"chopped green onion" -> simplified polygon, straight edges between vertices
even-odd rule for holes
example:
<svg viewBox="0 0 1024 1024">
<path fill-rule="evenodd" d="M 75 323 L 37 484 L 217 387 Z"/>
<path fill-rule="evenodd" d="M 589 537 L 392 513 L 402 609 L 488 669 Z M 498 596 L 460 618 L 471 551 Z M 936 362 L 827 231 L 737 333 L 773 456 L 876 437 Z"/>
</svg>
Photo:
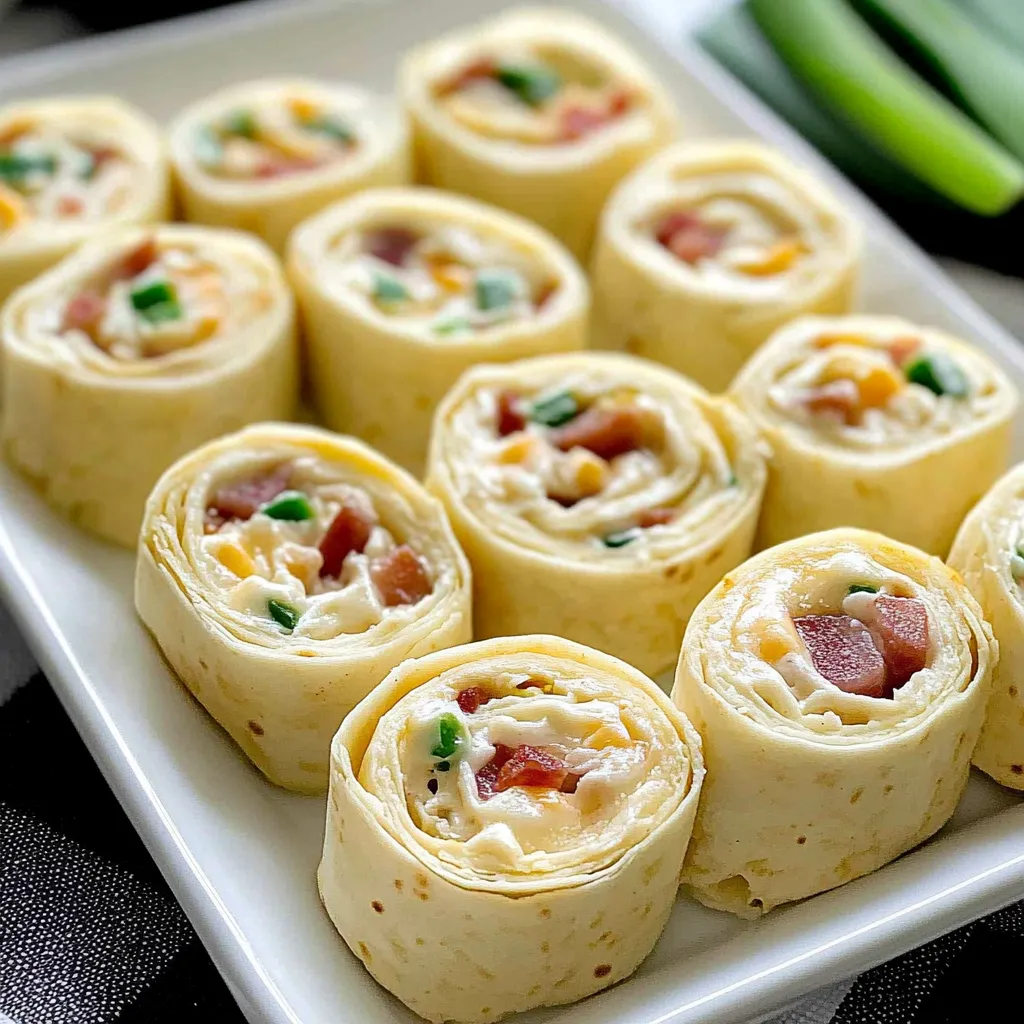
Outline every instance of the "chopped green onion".
<svg viewBox="0 0 1024 1024">
<path fill-rule="evenodd" d="M 390 276 L 378 273 L 375 277 L 373 297 L 377 302 L 386 303 L 402 301 L 409 298 L 408 290 L 400 281 Z"/>
<path fill-rule="evenodd" d="M 559 391 L 533 402 L 528 414 L 531 421 L 550 427 L 557 427 L 575 418 L 581 411 L 576 399 L 569 391 Z"/>
<path fill-rule="evenodd" d="M 454 714 L 445 713 L 440 716 L 437 723 L 438 731 L 438 741 L 430 751 L 432 756 L 444 759 L 449 759 L 455 754 L 462 741 L 462 728 L 459 720 Z"/>
<path fill-rule="evenodd" d="M 967 378 L 957 364 L 942 351 L 919 356 L 904 365 L 904 373 L 908 381 L 921 385 L 939 396 L 948 395 L 955 398 L 962 398 L 967 396 L 969 390 Z"/>
<path fill-rule="evenodd" d="M 864 593 L 873 594 L 878 593 L 878 588 L 870 585 L 858 584 L 851 584 L 848 588 L 848 595 L 852 595 L 858 593 Z"/>
<path fill-rule="evenodd" d="M 141 286 L 131 291 L 130 298 L 132 305 L 136 311 L 142 312 L 154 306 L 177 301 L 176 290 L 171 282 L 164 280 L 157 280 Z"/>
<path fill-rule="evenodd" d="M 461 332 L 472 329 L 472 325 L 469 320 L 463 317 L 455 317 L 433 324 L 433 331 L 438 334 L 447 335 Z"/>
<path fill-rule="evenodd" d="M 184 315 L 181 305 L 176 300 L 153 305 L 140 312 L 141 317 L 151 324 L 156 324 L 164 322 L 169 322 L 182 319 Z"/>
<path fill-rule="evenodd" d="M 498 81 L 525 103 L 536 108 L 562 89 L 561 77 L 552 69 L 539 65 L 532 66 L 522 65 L 502 65 L 497 68 L 495 75 Z"/>
<path fill-rule="evenodd" d="M 1010 571 L 1014 580 L 1018 582 L 1024 580 L 1024 555 L 1019 545 L 1017 549 L 1010 559 Z"/>
<path fill-rule="evenodd" d="M 309 502 L 307 495 L 301 491 L 286 490 L 261 508 L 262 513 L 271 518 L 284 521 L 305 521 L 314 518 L 314 512 Z"/>
<path fill-rule="evenodd" d="M 217 165 L 223 160 L 223 147 L 209 126 L 204 126 L 197 131 L 194 141 L 194 152 L 197 162 L 206 166 Z"/>
<path fill-rule="evenodd" d="M 308 131 L 323 135 L 339 142 L 350 144 L 355 141 L 354 133 L 349 127 L 339 120 L 329 115 L 320 115 L 303 122 L 303 127 Z"/>
<path fill-rule="evenodd" d="M 728 479 L 726 483 L 726 487 L 735 487 L 739 485 L 739 480 L 735 472 L 731 471 Z"/>
<path fill-rule="evenodd" d="M 276 599 L 269 599 L 268 604 L 268 611 L 272 618 L 283 628 L 289 632 L 293 631 L 300 619 L 300 613 L 290 605 Z"/>
<path fill-rule="evenodd" d="M 238 110 L 227 115 L 222 123 L 222 129 L 225 134 L 253 139 L 258 134 L 258 127 L 256 119 L 251 111 Z"/>
<path fill-rule="evenodd" d="M 499 309 L 510 306 L 520 292 L 520 280 L 517 274 L 506 271 L 483 270 L 477 273 L 475 284 L 475 294 L 477 307 L 484 311 Z"/>
<path fill-rule="evenodd" d="M 82 180 L 89 181 L 95 176 L 97 169 L 97 162 L 93 154 L 87 151 L 82 151 L 79 158 L 77 172 L 77 176 Z"/>
<path fill-rule="evenodd" d="M 19 182 L 32 173 L 41 172 L 51 175 L 55 173 L 57 166 L 57 159 L 51 155 L 39 155 L 31 156 L 8 151 L 0 154 L 0 179 L 12 183 Z"/>
<path fill-rule="evenodd" d="M 639 531 L 635 528 L 615 532 L 605 535 L 602 539 L 603 544 L 609 548 L 619 548 L 627 545 L 639 537 Z"/>
</svg>

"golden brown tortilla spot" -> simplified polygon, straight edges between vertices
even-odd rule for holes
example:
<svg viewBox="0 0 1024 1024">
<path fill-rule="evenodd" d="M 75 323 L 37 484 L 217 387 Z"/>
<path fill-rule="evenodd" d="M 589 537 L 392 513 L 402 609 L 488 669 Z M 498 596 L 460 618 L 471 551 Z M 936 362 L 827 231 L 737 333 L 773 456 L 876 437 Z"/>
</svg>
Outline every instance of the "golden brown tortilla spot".
<svg viewBox="0 0 1024 1024">
<path fill-rule="evenodd" d="M 798 836 L 796 840 L 798 845 L 804 845 L 807 840 L 807 836 Z"/>
<path fill-rule="evenodd" d="M 434 404 L 430 396 L 422 394 L 419 394 L 414 397 L 414 405 L 417 410 L 425 412 L 431 411 Z"/>
<path fill-rule="evenodd" d="M 645 905 L 642 912 L 642 917 L 648 916 L 651 912 L 653 908 L 653 905 L 649 900 Z"/>
<path fill-rule="evenodd" d="M 632 354 L 638 354 L 642 352 L 644 348 L 644 343 L 643 339 L 631 335 L 627 339 L 624 346 L 626 351 Z"/>
<path fill-rule="evenodd" d="M 1008 693 L 1011 698 L 1017 698 L 1018 694 L 1018 689 L 1015 685 L 1011 684 L 1008 688 Z"/>
<path fill-rule="evenodd" d="M 415 940 L 415 944 L 418 946 L 422 946 L 425 944 L 425 940 L 421 937 L 417 937 Z"/>
<path fill-rule="evenodd" d="M 539 985 L 535 985 L 528 991 L 527 996 L 531 997 L 538 994 L 541 990 L 541 986 Z"/>
<path fill-rule="evenodd" d="M 649 885 L 660 871 L 662 864 L 662 858 L 659 858 L 645 868 L 643 874 L 643 880 L 645 885 Z"/>
<path fill-rule="evenodd" d="M 416 882 L 419 887 L 423 888 L 427 888 L 429 885 L 429 879 L 427 875 L 421 873 L 416 875 Z"/>
<path fill-rule="evenodd" d="M 858 496 L 866 498 L 871 496 L 875 490 L 865 482 L 860 480 L 854 480 L 854 488 Z"/>
<path fill-rule="evenodd" d="M 364 942 L 360 941 L 358 944 L 359 952 L 364 961 L 368 966 L 372 961 L 372 956 L 368 948 Z"/>
<path fill-rule="evenodd" d="M 199 663 L 200 666 L 205 672 L 209 667 L 207 663 L 204 659 L 200 658 Z"/>
<path fill-rule="evenodd" d="M 857 803 L 863 794 L 863 787 L 856 789 L 851 795 L 850 798 L 850 804 L 852 805 Z"/>
<path fill-rule="evenodd" d="M 719 561 L 724 556 L 724 548 L 720 547 L 712 551 L 705 561 L 709 565 Z"/>
<path fill-rule="evenodd" d="M 478 966 L 477 970 L 480 976 L 484 979 L 489 981 L 495 979 L 494 973 L 487 969 L 481 966 Z"/>
<path fill-rule="evenodd" d="M 394 885 L 395 889 L 400 892 L 403 890 L 404 884 L 401 879 L 394 879 Z"/>
<path fill-rule="evenodd" d="M 491 1007 L 483 1007 L 480 1012 L 483 1017 L 491 1013 Z"/>
<path fill-rule="evenodd" d="M 886 784 L 883 789 L 883 795 L 888 795 L 893 791 L 894 787 L 892 784 Z"/>
<path fill-rule="evenodd" d="M 428 893 L 423 891 L 416 891 L 416 896 L 422 901 L 427 901 L 431 898 Z"/>
<path fill-rule="evenodd" d="M 378 900 L 374 900 L 370 902 L 373 910 L 379 914 L 383 914 L 384 910 L 383 904 Z"/>
<path fill-rule="evenodd" d="M 259 736 L 264 735 L 264 729 L 259 723 L 253 720 L 249 720 L 247 723 L 248 728 L 254 735 Z"/>
<path fill-rule="evenodd" d="M 822 772 L 817 775 L 814 780 L 816 784 L 827 788 L 831 788 L 835 787 L 838 781 L 838 775 L 834 772 Z"/>
<path fill-rule="evenodd" d="M 1024 774 L 1024 765 L 1018 764 L 1013 764 L 1010 766 L 1012 773 L 1019 775 Z"/>
<path fill-rule="evenodd" d="M 539 916 L 543 919 L 549 919 L 551 916 L 551 910 L 545 907 L 540 909 Z"/>
<path fill-rule="evenodd" d="M 603 922 L 604 918 L 604 912 L 602 911 L 591 921 L 589 927 L 591 930 L 595 930 L 601 926 Z"/>
<path fill-rule="evenodd" d="M 550 949 L 550 944 L 546 941 L 542 942 L 540 947 L 540 951 L 545 954 L 549 953 Z"/>
<path fill-rule="evenodd" d="M 594 976 L 598 978 L 607 977 L 611 972 L 612 968 L 610 964 L 599 964 L 594 969 Z"/>
</svg>

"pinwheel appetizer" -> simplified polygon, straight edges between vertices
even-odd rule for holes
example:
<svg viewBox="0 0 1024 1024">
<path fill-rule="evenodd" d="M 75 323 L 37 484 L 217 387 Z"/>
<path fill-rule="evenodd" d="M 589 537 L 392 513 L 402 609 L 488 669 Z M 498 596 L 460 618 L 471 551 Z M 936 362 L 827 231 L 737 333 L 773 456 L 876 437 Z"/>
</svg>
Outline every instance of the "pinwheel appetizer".
<svg viewBox="0 0 1024 1024">
<path fill-rule="evenodd" d="M 470 639 L 470 571 L 439 504 L 410 476 L 362 444 L 312 427 L 261 423 L 201 447 L 168 469 L 150 496 L 140 538 L 135 591 L 137 611 L 182 681 L 270 781 L 293 790 L 318 793 L 326 787 L 330 740 L 344 716 L 401 661 Z"/>
<path fill-rule="evenodd" d="M 957 575 L 935 558 L 867 531 L 843 529 L 812 535 L 761 553 L 724 579 L 697 609 L 687 629 L 672 696 L 704 737 L 708 775 L 683 877 L 704 904 L 744 916 L 758 916 L 778 905 L 823 891 L 875 870 L 935 833 L 951 816 L 967 781 L 972 753 L 981 727 L 999 649 L 978 605 Z"/>
<path fill-rule="evenodd" d="M 50 504 L 93 533 L 128 547 L 135 545 L 146 498 L 154 483 L 171 462 L 195 446 L 255 420 L 290 417 L 297 401 L 298 378 L 293 301 L 278 261 L 261 241 L 237 233 L 185 226 L 162 226 L 150 229 L 129 228 L 107 233 L 13 295 L 0 316 L 4 370 L 1 434 L 5 457 L 37 485 Z"/>
<path fill-rule="evenodd" d="M 535 221 L 561 239 L 578 258 L 587 255 L 602 205 L 618 179 L 676 135 L 676 117 L 671 100 L 639 58 L 603 29 L 577 13 L 549 8 L 513 10 L 484 24 L 438 39 L 410 53 L 400 72 L 400 91 L 411 119 L 422 181 L 499 205 Z"/>
<path fill-rule="evenodd" d="M 688 616 L 711 587 L 749 554 L 765 478 L 763 456 L 752 424 L 729 403 L 712 397 L 674 373 L 627 356 L 590 353 L 544 357 L 503 366 L 482 366 L 467 372 L 438 409 L 432 440 L 427 485 L 444 501 L 456 533 L 473 566 L 475 585 L 475 637 L 510 635 L 545 629 L 609 652 L 654 675 L 674 664 Z"/>
<path fill-rule="evenodd" d="M 290 230 L 299 222 L 332 201 L 368 187 L 403 184 L 409 179 L 408 133 L 403 119 L 391 103 L 359 88 L 301 79 L 275 79 L 244 83 L 218 92 L 183 111 L 170 128 L 171 156 L 183 209 L 187 220 L 247 230 L 263 237 L 275 250 L 282 251 Z"/>
<path fill-rule="evenodd" d="M 596 347 L 625 350 L 673 367 L 713 391 L 723 391 L 749 355 L 777 328 L 801 313 L 845 313 L 851 306 L 861 255 L 861 233 L 855 221 L 819 182 L 772 149 L 749 142 L 680 143 L 658 154 L 623 181 L 604 210 L 593 262 L 595 294 L 594 340 Z"/>
<path fill-rule="evenodd" d="M 85 241 L 116 225 L 152 223 L 170 216 L 170 175 L 159 128 L 139 111 L 113 98 L 68 97 L 21 102 L 0 108 L 0 303 L 17 287 L 40 274 Z"/>
<path fill-rule="evenodd" d="M 942 333 L 895 318 L 858 316 L 838 318 L 802 318 L 778 331 L 738 374 L 729 394 L 756 422 L 770 445 L 769 479 L 758 532 L 758 546 L 765 547 L 820 529 L 844 525 L 873 529 L 944 557 L 964 516 L 1008 465 L 1012 421 L 1018 402 L 1016 390 L 1001 370 L 981 352 Z"/>
<path fill-rule="evenodd" d="M 974 753 L 974 764 L 1004 786 L 1024 791 L 1024 614 L 1024 493 L 1024 464 L 1017 465 L 1000 480 L 965 519 L 957 535 L 947 562 L 960 573 L 978 602 L 999 644 L 1000 660 L 994 671 L 994 683 L 981 736 Z"/>
<path fill-rule="evenodd" d="M 503 362 L 528 356 L 584 347 L 590 294 L 583 274 L 563 247 L 532 224 L 476 202 L 425 189 L 373 189 L 331 207 L 302 225 L 293 237 L 288 264 L 304 318 L 311 390 L 322 418 L 334 429 L 358 435 L 417 474 L 423 470 L 434 408 L 463 371 L 478 362 Z"/>
<path fill-rule="evenodd" d="M 408 662 L 398 667 L 345 721 L 333 742 L 327 825 L 319 879 L 321 897 L 337 929 L 376 980 L 428 1021 L 491 1022 L 512 1011 L 575 1001 L 628 977 L 649 953 L 671 913 L 704 773 L 699 736 L 652 681 L 615 658 L 552 636 L 522 636 L 471 644 Z"/>
</svg>

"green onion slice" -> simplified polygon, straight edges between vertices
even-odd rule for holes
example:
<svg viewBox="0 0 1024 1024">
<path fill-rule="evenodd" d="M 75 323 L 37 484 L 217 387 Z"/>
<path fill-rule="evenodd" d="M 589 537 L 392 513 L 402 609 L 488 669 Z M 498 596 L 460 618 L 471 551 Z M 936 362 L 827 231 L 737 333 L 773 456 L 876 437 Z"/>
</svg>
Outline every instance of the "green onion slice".
<svg viewBox="0 0 1024 1024">
<path fill-rule="evenodd" d="M 861 584 L 851 584 L 848 588 L 848 595 L 852 595 L 858 593 L 864 593 L 873 594 L 878 593 L 878 588 L 871 585 Z"/>
<path fill-rule="evenodd" d="M 50 175 L 55 173 L 57 166 L 57 159 L 52 155 L 27 155 L 9 151 L 0 153 L 0 179 L 12 184 L 18 183 L 31 174 L 40 172 Z"/>
<path fill-rule="evenodd" d="M 297 609 L 286 603 L 275 599 L 269 599 L 268 604 L 268 611 L 270 615 L 281 627 L 290 632 L 294 630 L 300 619 L 300 614 Z"/>
<path fill-rule="evenodd" d="M 921 355 L 905 364 L 903 370 L 908 381 L 921 385 L 939 396 L 948 395 L 955 398 L 964 398 L 969 394 L 969 388 L 967 378 L 955 361 L 943 352 L 934 352 Z"/>
<path fill-rule="evenodd" d="M 330 115 L 320 115 L 302 122 L 303 126 L 307 131 L 325 136 L 342 143 L 349 144 L 355 142 L 355 136 L 352 130 L 340 120 Z"/>
<path fill-rule="evenodd" d="M 581 411 L 578 401 L 573 394 L 567 391 L 559 391 L 539 399 L 532 404 L 528 414 L 531 421 L 550 427 L 557 427 L 575 418 Z"/>
<path fill-rule="evenodd" d="M 498 270 L 483 270 L 478 272 L 475 283 L 475 295 L 477 307 L 484 311 L 499 310 L 511 305 L 521 292 L 521 281 L 518 275 L 508 271 Z"/>
<path fill-rule="evenodd" d="M 261 511 L 271 518 L 283 521 L 305 521 L 314 518 L 315 513 L 306 494 L 301 491 L 289 490 L 282 493 L 262 507 Z"/>
<path fill-rule="evenodd" d="M 472 329 L 472 325 L 469 320 L 463 317 L 454 317 L 449 319 L 437 322 L 433 326 L 433 331 L 438 334 L 447 335 L 458 333 Z"/>
<path fill-rule="evenodd" d="M 432 756 L 444 759 L 450 759 L 456 752 L 463 742 L 462 729 L 459 719 L 453 713 L 444 713 L 439 718 L 437 723 L 438 731 L 438 741 L 430 751 Z"/>
<path fill-rule="evenodd" d="M 519 98 L 523 102 L 533 107 L 537 107 L 556 94 L 562 87 L 561 77 L 553 69 L 540 65 L 508 65 L 500 65 L 495 72 L 496 79 Z"/>
<path fill-rule="evenodd" d="M 243 110 L 236 110 L 226 116 L 221 126 L 224 133 L 231 136 L 237 136 L 251 139 L 255 138 L 258 132 L 258 126 L 255 116 L 251 111 Z"/>
<path fill-rule="evenodd" d="M 635 528 L 619 531 L 607 534 L 602 539 L 603 544 L 609 548 L 619 548 L 627 545 L 639 537 L 639 530 Z"/>
<path fill-rule="evenodd" d="M 399 302 L 409 298 L 408 290 L 400 281 L 387 275 L 378 273 L 375 277 L 373 296 L 375 300 L 382 303 Z"/>
</svg>

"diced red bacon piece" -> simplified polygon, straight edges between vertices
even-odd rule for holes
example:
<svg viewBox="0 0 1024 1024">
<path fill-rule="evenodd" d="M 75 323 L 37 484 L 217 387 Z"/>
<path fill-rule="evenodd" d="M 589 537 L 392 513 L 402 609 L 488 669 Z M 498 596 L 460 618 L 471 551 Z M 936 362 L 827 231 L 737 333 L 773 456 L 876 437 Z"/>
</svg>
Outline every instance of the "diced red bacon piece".
<svg viewBox="0 0 1024 1024">
<path fill-rule="evenodd" d="M 339 576 L 346 557 L 352 552 L 361 553 L 368 542 L 374 523 L 373 517 L 363 510 L 351 505 L 343 505 L 333 519 L 319 545 L 319 550 L 323 560 L 319 573 L 320 578 Z"/>
<path fill-rule="evenodd" d="M 319 166 L 317 162 L 309 159 L 291 158 L 274 155 L 265 158 L 255 167 L 254 176 L 260 179 L 271 179 L 308 171 Z"/>
<path fill-rule="evenodd" d="M 860 408 L 860 391 L 854 380 L 840 379 L 825 383 L 810 389 L 801 397 L 802 404 L 813 414 L 828 416 L 849 424 L 855 422 Z"/>
<path fill-rule="evenodd" d="M 903 366 L 921 347 L 922 343 L 920 339 L 912 336 L 902 336 L 894 339 L 889 345 L 889 353 L 894 363 L 898 366 Z"/>
<path fill-rule="evenodd" d="M 432 592 L 433 586 L 422 559 L 407 545 L 401 545 L 374 563 L 371 568 L 371 578 L 386 606 L 390 607 L 415 604 Z"/>
<path fill-rule="evenodd" d="M 876 642 L 881 648 L 888 672 L 887 683 L 888 695 L 908 682 L 913 674 L 925 667 L 929 643 L 929 631 L 927 611 L 924 604 L 916 599 L 879 594 L 861 613 L 861 619 L 874 635 Z"/>
<path fill-rule="evenodd" d="M 570 794 L 575 793 L 582 778 L 585 772 L 580 772 L 568 771 L 560 787 L 560 792 Z"/>
<path fill-rule="evenodd" d="M 70 300 L 65 308 L 62 324 L 62 331 L 75 330 L 80 330 L 91 336 L 95 334 L 106 313 L 107 305 L 107 299 L 93 291 L 87 290 L 79 293 Z"/>
<path fill-rule="evenodd" d="M 418 233 L 403 227 L 383 227 L 371 231 L 367 236 L 365 245 L 368 253 L 389 264 L 398 267 L 403 267 L 409 255 L 421 237 Z"/>
<path fill-rule="evenodd" d="M 609 114 L 613 117 L 621 116 L 631 108 L 634 98 L 632 93 L 625 89 L 618 89 L 609 97 L 608 108 Z"/>
<path fill-rule="evenodd" d="M 643 447 L 645 439 L 645 420 L 640 410 L 631 406 L 605 406 L 593 405 L 564 425 L 551 433 L 551 442 L 562 451 L 568 451 L 575 447 L 585 448 L 602 458 L 608 460 Z"/>
<path fill-rule="evenodd" d="M 207 511 L 207 517 L 210 522 L 219 519 L 221 523 L 231 520 L 248 520 L 265 504 L 287 489 L 291 474 L 291 467 L 287 464 L 282 464 L 269 471 L 251 479 L 237 481 L 219 488 L 210 499 Z"/>
<path fill-rule="evenodd" d="M 484 704 L 488 702 L 491 698 L 482 688 L 473 686 L 459 692 L 456 699 L 459 706 L 463 713 L 468 715 L 473 714 Z"/>
<path fill-rule="evenodd" d="M 714 256 L 721 248 L 728 232 L 724 229 L 705 223 L 697 214 L 690 211 L 678 211 L 667 215 L 655 226 L 654 233 L 657 241 L 681 260 L 691 265 L 697 263 L 700 259 Z"/>
<path fill-rule="evenodd" d="M 875 697 L 886 697 L 886 668 L 885 661 L 870 632 L 862 622 L 847 615 L 812 615 L 794 619 L 793 624 L 809 652 L 815 668 L 823 677 L 844 692 Z"/>
<path fill-rule="evenodd" d="M 514 786 L 526 786 L 560 790 L 569 772 L 567 766 L 558 758 L 543 749 L 525 744 L 521 744 L 501 768 L 494 786 L 495 792 L 501 792 Z"/>
<path fill-rule="evenodd" d="M 501 770 L 514 754 L 514 748 L 497 742 L 495 746 L 495 756 L 477 772 L 475 777 L 479 797 L 484 800 L 490 799 L 497 792 L 496 784 Z"/>
<path fill-rule="evenodd" d="M 564 141 L 575 141 L 602 127 L 612 118 L 607 111 L 578 106 L 569 106 L 562 111 L 560 122 L 560 139 Z"/>
<path fill-rule="evenodd" d="M 497 65 L 494 59 L 489 57 L 483 57 L 474 60 L 450 77 L 438 90 L 442 95 L 460 90 L 473 82 L 495 77 Z"/>
<path fill-rule="evenodd" d="M 523 430 L 526 425 L 527 419 L 520 409 L 521 400 L 519 395 L 510 391 L 503 391 L 498 396 L 498 418 L 497 427 L 499 436 L 503 437 L 515 432 Z"/>
<path fill-rule="evenodd" d="M 637 526 L 644 529 L 659 525 L 664 525 L 670 522 L 675 518 L 676 510 L 664 508 L 656 508 L 642 511 L 637 518 Z"/>
<path fill-rule="evenodd" d="M 61 196 L 57 203 L 57 212 L 60 217 L 73 217 L 82 213 L 84 209 L 84 202 L 80 197 L 67 195 Z"/>
<path fill-rule="evenodd" d="M 559 288 L 559 281 L 550 279 L 543 282 L 537 291 L 534 301 L 535 308 L 539 310 L 542 309 Z"/>
<path fill-rule="evenodd" d="M 97 170 L 107 163 L 121 156 L 121 152 L 117 149 L 111 146 L 99 146 L 89 150 L 94 166 Z"/>
<path fill-rule="evenodd" d="M 142 242 L 122 256 L 112 270 L 111 276 L 116 280 L 130 280 L 146 271 L 158 257 L 158 251 L 155 238 L 150 236 Z"/>
</svg>

